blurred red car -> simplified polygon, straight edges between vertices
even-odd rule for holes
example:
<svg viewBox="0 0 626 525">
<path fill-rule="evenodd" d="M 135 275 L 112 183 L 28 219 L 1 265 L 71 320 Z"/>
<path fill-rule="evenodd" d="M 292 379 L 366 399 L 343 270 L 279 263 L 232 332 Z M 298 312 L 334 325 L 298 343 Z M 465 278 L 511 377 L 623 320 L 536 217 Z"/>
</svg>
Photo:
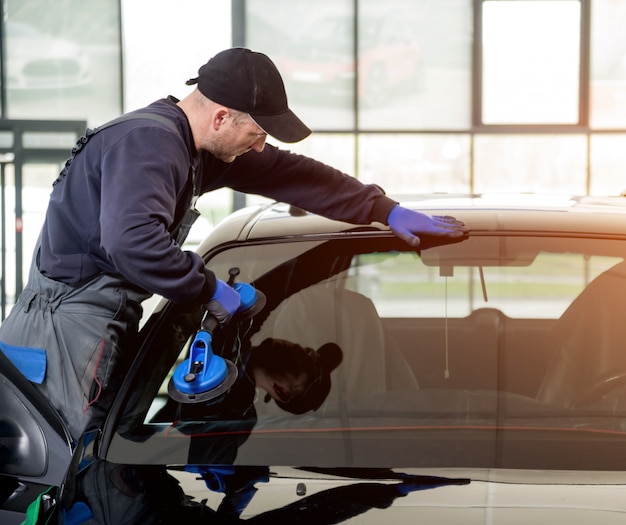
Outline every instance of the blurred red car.
<svg viewBox="0 0 626 525">
<path fill-rule="evenodd" d="M 392 95 L 418 91 L 423 81 L 422 51 L 410 21 L 402 18 L 361 18 L 358 27 L 358 71 L 355 70 L 354 33 L 354 20 L 349 17 L 328 17 L 316 22 L 310 30 L 302 32 L 307 36 L 294 38 L 284 53 L 276 56 L 276 62 L 282 73 L 290 95 L 312 101 L 351 97 L 356 90 L 360 104 L 369 107 L 383 103 Z"/>
</svg>

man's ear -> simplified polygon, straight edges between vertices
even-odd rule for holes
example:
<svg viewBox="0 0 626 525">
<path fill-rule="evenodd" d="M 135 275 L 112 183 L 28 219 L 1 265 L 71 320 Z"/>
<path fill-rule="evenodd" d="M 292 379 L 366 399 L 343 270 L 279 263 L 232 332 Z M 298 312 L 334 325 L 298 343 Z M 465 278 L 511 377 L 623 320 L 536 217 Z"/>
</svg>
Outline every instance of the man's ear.
<svg viewBox="0 0 626 525">
<path fill-rule="evenodd" d="M 230 117 L 230 111 L 225 107 L 221 106 L 221 107 L 216 108 L 212 115 L 212 119 L 211 124 L 214 130 L 217 131 L 225 122 L 228 117 Z"/>
</svg>

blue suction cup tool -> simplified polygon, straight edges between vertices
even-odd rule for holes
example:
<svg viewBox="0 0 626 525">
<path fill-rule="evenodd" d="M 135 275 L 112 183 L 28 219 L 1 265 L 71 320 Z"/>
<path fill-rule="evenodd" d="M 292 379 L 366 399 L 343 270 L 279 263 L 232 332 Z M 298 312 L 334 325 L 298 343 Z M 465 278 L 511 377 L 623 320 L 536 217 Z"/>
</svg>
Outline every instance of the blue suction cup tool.
<svg viewBox="0 0 626 525">
<path fill-rule="evenodd" d="M 232 362 L 214 354 L 211 345 L 212 337 L 210 333 L 202 330 L 197 333 L 190 350 L 190 357 L 177 366 L 171 379 L 168 384 L 168 394 L 175 401 L 182 403 L 205 403 L 216 400 L 226 394 L 237 378 L 237 368 Z"/>
<path fill-rule="evenodd" d="M 229 268 L 229 277 L 228 284 L 234 288 L 238 293 L 240 297 L 240 305 L 234 317 L 235 322 L 251 318 L 262 310 L 266 303 L 266 296 L 261 292 L 248 283 L 236 282 L 235 281 L 241 270 L 238 267 Z"/>
<path fill-rule="evenodd" d="M 234 317 L 238 321 L 244 320 L 253 317 L 263 309 L 266 303 L 266 296 L 261 292 L 249 284 L 245 283 L 235 283 L 234 287 L 240 296 L 240 305 L 238 310 Z"/>
<path fill-rule="evenodd" d="M 217 402 L 227 393 L 237 378 L 238 374 L 237 367 L 230 361 L 214 354 L 211 346 L 213 330 L 218 327 L 216 319 L 212 316 L 206 316 L 202 324 L 202 329 L 198 331 L 190 348 L 190 357 L 177 366 L 168 384 L 168 394 L 175 401 L 182 403 L 198 403 Z M 237 322 L 251 318 L 263 309 L 266 303 L 266 296 L 248 283 L 236 283 L 235 279 L 240 273 L 239 268 L 234 267 L 229 270 L 229 277 L 228 284 L 233 287 L 240 297 L 240 305 L 232 319 Z"/>
</svg>

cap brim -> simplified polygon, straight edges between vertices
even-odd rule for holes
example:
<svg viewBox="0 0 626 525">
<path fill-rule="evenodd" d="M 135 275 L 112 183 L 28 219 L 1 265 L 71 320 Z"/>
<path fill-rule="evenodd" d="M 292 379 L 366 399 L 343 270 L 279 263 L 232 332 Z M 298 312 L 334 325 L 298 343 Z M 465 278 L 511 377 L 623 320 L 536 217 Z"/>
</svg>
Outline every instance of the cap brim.
<svg viewBox="0 0 626 525">
<path fill-rule="evenodd" d="M 268 134 L 282 142 L 287 143 L 293 143 L 301 141 L 310 135 L 312 131 L 290 110 L 277 115 L 268 115 L 250 114 L 256 123 Z"/>
</svg>

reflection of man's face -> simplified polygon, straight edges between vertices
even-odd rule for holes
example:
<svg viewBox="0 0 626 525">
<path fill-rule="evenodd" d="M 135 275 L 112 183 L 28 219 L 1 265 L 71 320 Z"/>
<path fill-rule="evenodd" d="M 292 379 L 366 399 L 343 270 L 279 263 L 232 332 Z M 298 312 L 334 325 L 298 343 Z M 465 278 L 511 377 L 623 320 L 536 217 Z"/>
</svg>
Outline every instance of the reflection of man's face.
<svg viewBox="0 0 626 525">
<path fill-rule="evenodd" d="M 291 373 L 281 374 L 276 374 L 263 370 L 258 370 L 254 372 L 256 385 L 264 390 L 276 401 L 287 403 L 304 392 L 307 384 L 307 377 L 305 373 L 297 375 Z"/>
<path fill-rule="evenodd" d="M 302 394 L 305 390 L 307 379 L 305 372 L 299 375 L 289 374 L 276 378 L 273 387 L 274 393 L 270 392 L 273 398 L 283 403 L 287 403 Z"/>
</svg>

